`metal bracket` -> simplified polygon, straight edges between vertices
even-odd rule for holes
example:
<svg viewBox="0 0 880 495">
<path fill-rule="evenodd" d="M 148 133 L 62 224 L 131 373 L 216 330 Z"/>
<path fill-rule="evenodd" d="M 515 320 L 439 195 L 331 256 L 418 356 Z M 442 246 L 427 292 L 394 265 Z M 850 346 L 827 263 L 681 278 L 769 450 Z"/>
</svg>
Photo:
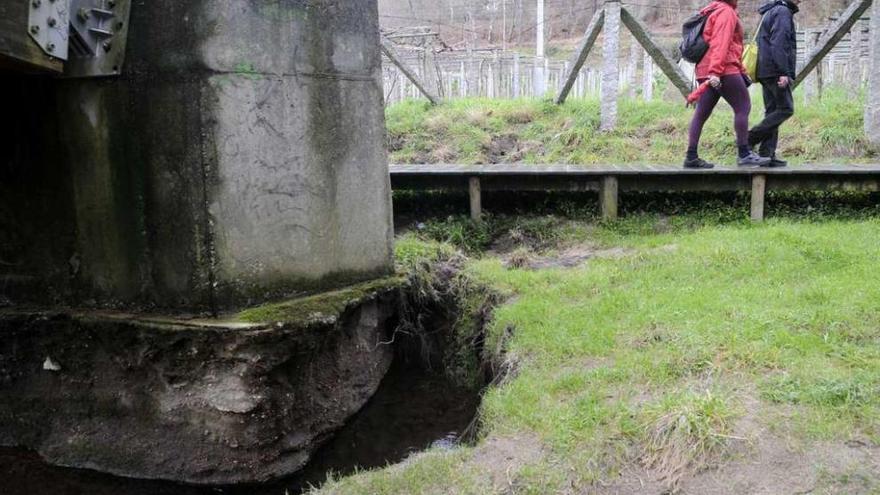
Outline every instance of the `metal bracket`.
<svg viewBox="0 0 880 495">
<path fill-rule="evenodd" d="M 70 13 L 70 57 L 65 67 L 64 77 L 93 77 L 119 75 L 124 61 L 128 30 L 131 0 L 69 0 L 71 4 Z"/>
<path fill-rule="evenodd" d="M 28 24 L 28 32 L 30 36 L 46 54 L 61 60 L 68 60 L 68 44 L 70 23 L 69 14 L 69 0 L 28 0 L 29 7 Z"/>
</svg>

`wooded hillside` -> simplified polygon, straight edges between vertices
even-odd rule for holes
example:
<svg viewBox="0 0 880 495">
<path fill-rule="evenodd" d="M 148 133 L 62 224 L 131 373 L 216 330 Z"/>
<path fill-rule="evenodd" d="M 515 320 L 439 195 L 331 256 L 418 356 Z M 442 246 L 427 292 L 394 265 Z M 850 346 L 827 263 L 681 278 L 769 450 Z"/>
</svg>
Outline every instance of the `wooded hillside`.
<svg viewBox="0 0 880 495">
<path fill-rule="evenodd" d="M 536 0 L 379 0 L 382 28 L 389 29 L 418 26 L 429 26 L 440 32 L 444 41 L 450 45 L 497 46 L 528 46 L 534 44 L 536 24 Z M 545 14 L 546 36 L 550 43 L 580 36 L 596 9 L 603 4 L 603 0 L 545 0 Z M 646 22 L 655 32 L 675 31 L 684 19 L 709 0 L 623 0 L 623 4 Z M 825 0 L 805 3 L 798 21 L 805 26 L 815 26 L 826 23 L 829 16 L 845 8 L 848 0 Z M 740 9 L 745 19 L 755 19 L 757 8 L 767 0 L 740 0 Z"/>
</svg>

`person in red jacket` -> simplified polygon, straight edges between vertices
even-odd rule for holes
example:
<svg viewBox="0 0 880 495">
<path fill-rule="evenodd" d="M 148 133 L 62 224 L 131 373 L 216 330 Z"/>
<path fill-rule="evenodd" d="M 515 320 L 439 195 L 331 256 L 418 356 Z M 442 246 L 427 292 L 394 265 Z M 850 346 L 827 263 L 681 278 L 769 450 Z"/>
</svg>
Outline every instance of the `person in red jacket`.
<svg viewBox="0 0 880 495">
<path fill-rule="evenodd" d="M 712 113 L 720 98 L 724 98 L 732 107 L 735 115 L 734 124 L 738 154 L 737 165 L 745 167 L 766 166 L 770 159 L 760 157 L 750 149 L 748 139 L 748 121 L 751 110 L 751 103 L 748 87 L 751 83 L 742 64 L 744 32 L 737 10 L 737 0 L 715 0 L 701 10 L 701 14 L 707 17 L 703 36 L 709 46 L 708 52 L 696 67 L 696 78 L 701 83 L 708 81 L 711 88 L 700 97 L 689 131 L 689 143 L 684 167 L 704 169 L 713 168 L 712 164 L 698 157 L 698 146 L 704 125 Z"/>
</svg>

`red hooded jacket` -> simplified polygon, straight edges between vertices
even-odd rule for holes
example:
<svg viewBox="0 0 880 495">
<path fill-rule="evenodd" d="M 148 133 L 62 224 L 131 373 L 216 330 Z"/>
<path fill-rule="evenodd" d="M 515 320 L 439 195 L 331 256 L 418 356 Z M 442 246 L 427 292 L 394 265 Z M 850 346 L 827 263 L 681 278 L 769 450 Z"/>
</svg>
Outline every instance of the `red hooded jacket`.
<svg viewBox="0 0 880 495">
<path fill-rule="evenodd" d="M 742 63 L 742 58 L 744 43 L 744 31 L 736 10 L 737 0 L 715 0 L 703 9 L 700 13 L 708 16 L 703 36 L 709 46 L 709 50 L 701 61 L 696 67 L 696 78 L 703 79 L 710 77 L 745 73 L 746 71 Z"/>
</svg>

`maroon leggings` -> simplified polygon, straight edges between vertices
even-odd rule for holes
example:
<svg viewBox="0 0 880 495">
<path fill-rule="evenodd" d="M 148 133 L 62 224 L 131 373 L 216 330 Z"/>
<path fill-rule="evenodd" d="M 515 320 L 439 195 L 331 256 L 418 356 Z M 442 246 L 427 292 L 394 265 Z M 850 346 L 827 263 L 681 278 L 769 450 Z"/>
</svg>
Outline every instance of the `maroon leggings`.
<svg viewBox="0 0 880 495">
<path fill-rule="evenodd" d="M 720 89 L 709 88 L 698 101 L 695 113 L 689 129 L 689 149 L 695 151 L 698 146 L 704 125 L 711 115 L 721 96 L 730 104 L 734 111 L 734 125 L 736 136 L 736 141 L 738 146 L 748 145 L 748 122 L 751 109 L 751 104 L 749 92 L 742 75 L 735 75 L 721 76 L 722 85 Z M 702 83 L 706 79 L 698 81 Z"/>
</svg>

